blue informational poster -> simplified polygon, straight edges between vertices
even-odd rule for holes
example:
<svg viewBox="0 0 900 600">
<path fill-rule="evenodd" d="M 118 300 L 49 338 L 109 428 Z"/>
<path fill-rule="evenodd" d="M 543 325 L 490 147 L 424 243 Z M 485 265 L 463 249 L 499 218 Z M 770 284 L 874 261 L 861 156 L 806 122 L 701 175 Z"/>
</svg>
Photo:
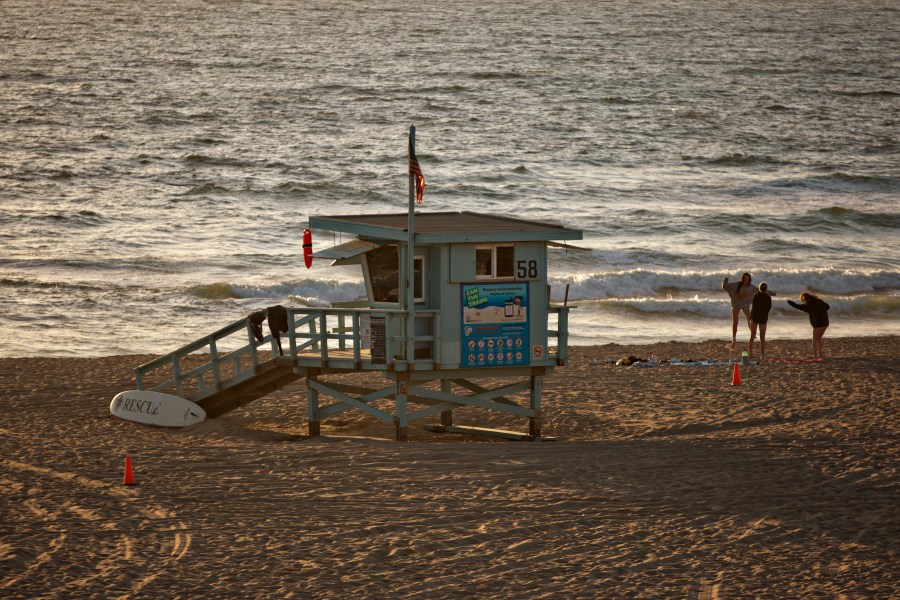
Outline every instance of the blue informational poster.
<svg viewBox="0 0 900 600">
<path fill-rule="evenodd" d="M 466 284 L 461 285 L 462 303 L 462 336 L 461 367 L 493 367 L 530 365 L 529 344 L 529 326 L 528 283 L 509 282 Z"/>
</svg>

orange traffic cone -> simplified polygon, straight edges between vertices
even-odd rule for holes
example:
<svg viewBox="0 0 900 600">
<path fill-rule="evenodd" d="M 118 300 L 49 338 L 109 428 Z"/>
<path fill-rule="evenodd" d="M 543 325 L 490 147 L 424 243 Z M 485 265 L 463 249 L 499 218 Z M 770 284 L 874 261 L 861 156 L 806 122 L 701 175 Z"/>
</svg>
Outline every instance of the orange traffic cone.
<svg viewBox="0 0 900 600">
<path fill-rule="evenodd" d="M 739 364 L 735 362 L 734 367 L 732 383 L 733 386 L 737 386 L 741 385 L 741 377 L 740 373 Z"/>
<path fill-rule="evenodd" d="M 136 485 L 135 479 L 132 466 L 132 462 L 129 456 L 126 456 L 125 460 L 125 464 L 124 485 Z"/>
</svg>

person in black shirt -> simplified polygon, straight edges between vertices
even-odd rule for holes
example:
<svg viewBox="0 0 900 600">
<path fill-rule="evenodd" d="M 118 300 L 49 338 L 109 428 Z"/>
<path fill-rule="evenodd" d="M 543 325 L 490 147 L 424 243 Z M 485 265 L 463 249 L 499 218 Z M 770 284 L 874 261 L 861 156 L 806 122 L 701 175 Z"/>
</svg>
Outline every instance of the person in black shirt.
<svg viewBox="0 0 900 600">
<path fill-rule="evenodd" d="M 760 337 L 760 360 L 764 359 L 766 343 L 765 337 L 768 318 L 772 305 L 772 300 L 770 295 L 767 290 L 767 283 L 761 282 L 758 290 L 753 297 L 750 313 L 750 330 L 751 334 L 750 338 L 748 354 L 752 359 L 756 334 L 758 328 Z"/>
<path fill-rule="evenodd" d="M 280 355 L 283 355 L 283 351 L 280 336 L 281 333 L 287 333 L 289 329 L 287 309 L 280 305 L 276 305 L 268 308 L 253 312 L 248 317 L 250 327 L 257 341 L 261 343 L 264 338 L 262 330 L 262 322 L 268 318 L 269 329 L 273 338 L 277 343 Z"/>
<path fill-rule="evenodd" d="M 787 301 L 791 306 L 805 312 L 809 315 L 809 320 L 813 330 L 812 341 L 814 358 L 819 360 L 823 359 L 823 348 L 824 344 L 823 339 L 824 334 L 829 325 L 828 311 L 830 307 L 826 302 L 809 292 L 804 292 L 800 295 L 801 305 L 790 300 Z"/>
</svg>

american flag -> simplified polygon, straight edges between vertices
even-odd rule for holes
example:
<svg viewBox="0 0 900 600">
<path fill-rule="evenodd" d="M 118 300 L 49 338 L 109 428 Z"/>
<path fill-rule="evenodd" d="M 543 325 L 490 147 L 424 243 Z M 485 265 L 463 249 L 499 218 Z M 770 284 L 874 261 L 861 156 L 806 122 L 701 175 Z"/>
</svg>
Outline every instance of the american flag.
<svg viewBox="0 0 900 600">
<path fill-rule="evenodd" d="M 423 196 L 425 185 L 425 180 L 415 154 L 411 143 L 410 142 L 409 153 L 409 173 L 413 175 L 415 179 L 415 191 L 418 205 L 423 203 Z"/>
</svg>

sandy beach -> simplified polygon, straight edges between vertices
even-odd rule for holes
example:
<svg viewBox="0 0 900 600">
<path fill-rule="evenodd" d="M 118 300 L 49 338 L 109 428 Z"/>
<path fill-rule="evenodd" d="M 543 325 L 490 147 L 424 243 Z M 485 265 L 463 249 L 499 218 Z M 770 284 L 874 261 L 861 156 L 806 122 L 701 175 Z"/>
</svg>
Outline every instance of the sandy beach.
<svg viewBox="0 0 900 600">
<path fill-rule="evenodd" d="M 900 592 L 900 491 L 898 487 L 898 338 L 826 338 L 825 363 L 770 362 L 743 368 L 741 386 L 731 386 L 731 367 L 621 367 L 606 362 L 627 355 L 727 360 L 723 341 L 573 348 L 570 364 L 544 380 L 544 432 L 555 442 L 516 442 L 431 433 L 413 421 L 407 443 L 392 442 L 390 426 L 356 411 L 322 422 L 322 438 L 306 439 L 306 396 L 302 381 L 217 419 L 179 430 L 138 425 L 110 416 L 108 403 L 117 392 L 134 387 L 132 369 L 152 356 L 0 359 L 0 596 L 7 598 L 290 598 L 405 597 L 462 598 L 896 598 Z M 523 421 L 463 410 L 454 415 L 458 423 L 525 430 Z M 771 358 L 808 355 L 809 340 L 770 340 Z M 125 455 L 132 458 L 138 486 L 122 486 Z"/>
</svg>

